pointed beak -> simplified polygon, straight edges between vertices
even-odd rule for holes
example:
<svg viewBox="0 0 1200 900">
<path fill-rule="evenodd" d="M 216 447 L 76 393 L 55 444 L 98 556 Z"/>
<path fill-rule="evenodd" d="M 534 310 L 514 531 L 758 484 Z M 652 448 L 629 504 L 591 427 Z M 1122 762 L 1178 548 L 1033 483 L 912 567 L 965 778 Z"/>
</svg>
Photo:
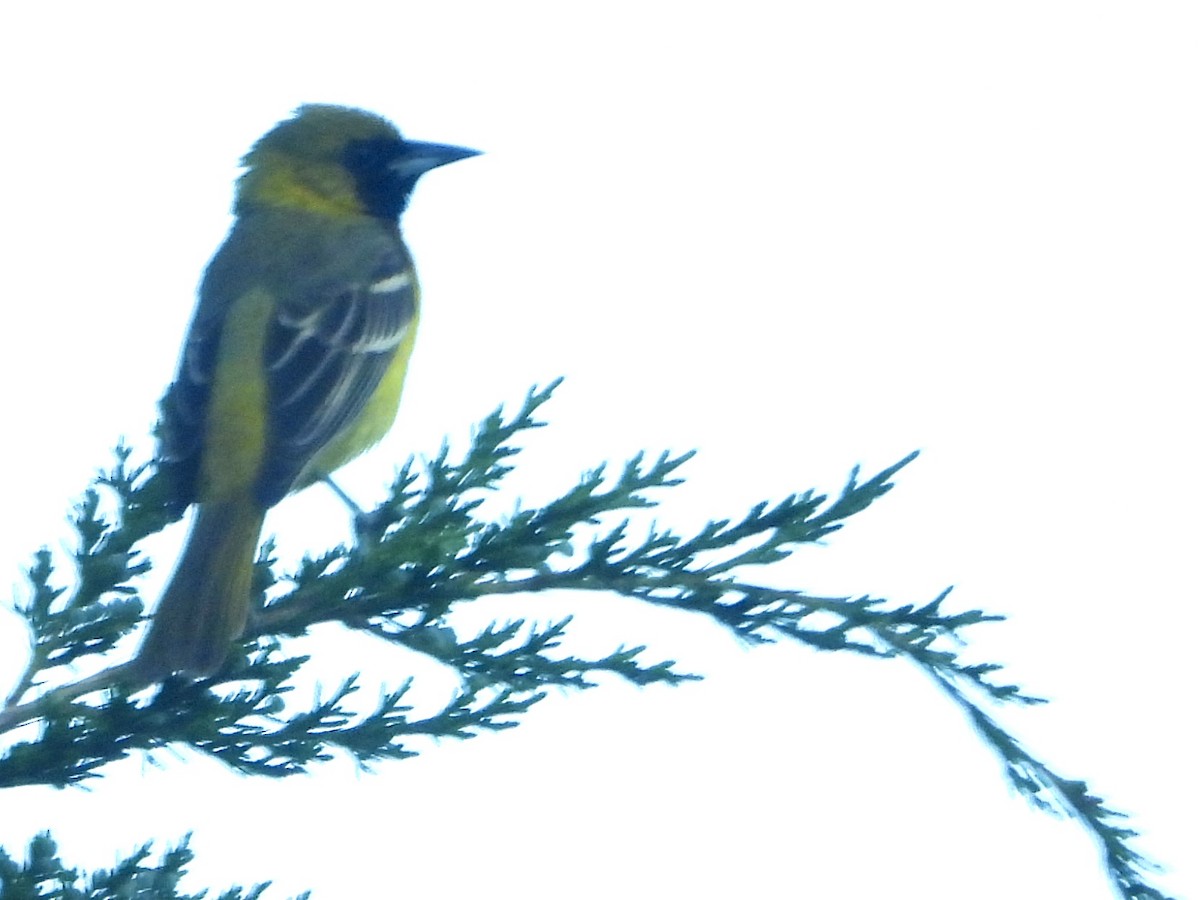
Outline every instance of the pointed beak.
<svg viewBox="0 0 1200 900">
<path fill-rule="evenodd" d="M 480 155 L 482 151 L 451 145 L 409 141 L 404 141 L 402 154 L 390 164 L 390 168 L 405 180 L 414 179 L 433 169 L 450 163 Z"/>
</svg>

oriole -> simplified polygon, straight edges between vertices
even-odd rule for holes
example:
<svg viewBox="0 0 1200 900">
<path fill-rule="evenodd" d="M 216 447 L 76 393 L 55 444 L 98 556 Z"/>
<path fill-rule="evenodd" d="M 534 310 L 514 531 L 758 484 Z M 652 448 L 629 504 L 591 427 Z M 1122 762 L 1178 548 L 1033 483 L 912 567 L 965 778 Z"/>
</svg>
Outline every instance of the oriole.
<svg viewBox="0 0 1200 900">
<path fill-rule="evenodd" d="M 364 111 L 329 105 L 305 105 L 262 137 L 242 160 L 245 169 L 236 186 L 233 229 L 206 269 L 174 382 L 163 399 L 159 454 L 176 501 L 199 506 L 183 551 L 134 664 L 142 675 L 154 680 L 176 672 L 205 677 L 219 669 L 247 621 L 254 558 L 266 511 L 289 493 L 319 480 L 378 441 L 392 427 L 418 321 L 419 290 L 412 260 L 398 225 L 419 176 L 434 168 L 478 154 L 472 149 L 406 140 L 388 121 Z"/>
</svg>

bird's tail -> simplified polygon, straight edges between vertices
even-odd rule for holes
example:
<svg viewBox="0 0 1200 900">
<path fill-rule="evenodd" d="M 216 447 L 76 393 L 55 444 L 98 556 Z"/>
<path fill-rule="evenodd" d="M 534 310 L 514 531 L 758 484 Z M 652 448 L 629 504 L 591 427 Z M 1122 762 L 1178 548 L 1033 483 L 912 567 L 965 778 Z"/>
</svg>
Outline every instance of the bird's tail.
<svg viewBox="0 0 1200 900">
<path fill-rule="evenodd" d="M 134 666 L 147 681 L 155 681 L 179 671 L 199 678 L 215 673 L 225 661 L 231 642 L 242 635 L 248 615 L 255 553 L 266 511 L 251 497 L 200 504 L 180 561 L 163 594 Z"/>
</svg>

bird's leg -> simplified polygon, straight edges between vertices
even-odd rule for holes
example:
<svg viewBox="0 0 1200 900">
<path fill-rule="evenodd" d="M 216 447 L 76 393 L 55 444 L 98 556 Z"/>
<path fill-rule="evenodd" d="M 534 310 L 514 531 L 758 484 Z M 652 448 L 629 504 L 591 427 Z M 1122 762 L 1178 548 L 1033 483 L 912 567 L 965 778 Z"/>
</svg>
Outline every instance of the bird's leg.
<svg viewBox="0 0 1200 900">
<path fill-rule="evenodd" d="M 356 543 L 362 543 L 365 539 L 378 531 L 379 520 L 381 516 L 377 513 L 369 513 L 362 509 L 328 474 L 321 479 L 336 496 L 346 505 L 352 516 L 352 525 Z"/>
<path fill-rule="evenodd" d="M 346 505 L 353 516 L 357 520 L 363 518 L 367 515 L 362 508 L 334 481 L 330 475 L 324 475 L 321 479 L 342 502 Z"/>
</svg>

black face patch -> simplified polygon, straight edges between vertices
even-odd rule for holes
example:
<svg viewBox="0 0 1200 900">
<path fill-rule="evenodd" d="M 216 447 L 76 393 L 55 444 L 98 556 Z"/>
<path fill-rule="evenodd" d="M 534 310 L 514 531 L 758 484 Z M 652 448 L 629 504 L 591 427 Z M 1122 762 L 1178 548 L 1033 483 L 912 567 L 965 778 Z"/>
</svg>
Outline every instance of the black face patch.
<svg viewBox="0 0 1200 900">
<path fill-rule="evenodd" d="M 358 197 L 369 214 L 376 217 L 393 221 L 397 219 L 407 204 L 416 180 L 401 177 L 393 167 L 393 163 L 402 155 L 404 146 L 402 141 L 387 136 L 351 141 L 346 147 L 343 157 L 343 165 L 354 175 Z"/>
</svg>

